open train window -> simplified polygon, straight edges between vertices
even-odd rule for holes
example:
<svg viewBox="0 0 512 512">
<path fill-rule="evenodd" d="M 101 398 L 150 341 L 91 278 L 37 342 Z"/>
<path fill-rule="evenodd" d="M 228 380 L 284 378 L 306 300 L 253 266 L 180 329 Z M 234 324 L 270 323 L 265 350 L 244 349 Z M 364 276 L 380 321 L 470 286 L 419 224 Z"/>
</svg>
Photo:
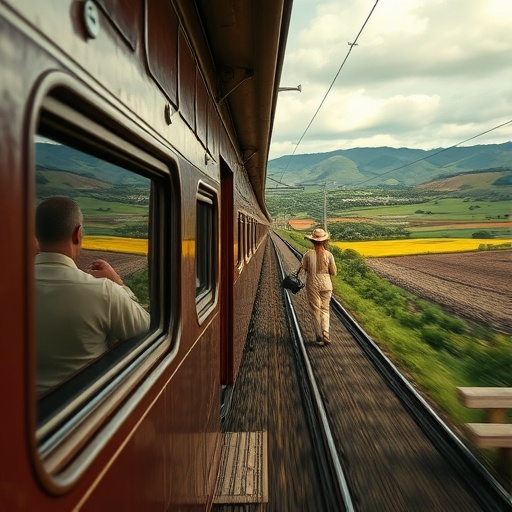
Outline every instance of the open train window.
<svg viewBox="0 0 512 512">
<path fill-rule="evenodd" d="M 111 416 L 160 356 L 170 348 L 166 334 L 171 330 L 173 303 L 166 290 L 172 288 L 173 268 L 169 247 L 178 245 L 167 240 L 176 225 L 170 200 L 173 196 L 169 169 L 164 163 L 53 97 L 47 97 L 43 104 L 34 141 L 35 169 L 35 282 L 34 286 L 35 378 L 37 401 L 37 438 L 40 457 L 49 473 L 59 473 L 97 432 L 106 418 Z M 65 457 L 58 447 L 66 442 Z M 77 424 L 86 425 L 83 429 L 76 429 Z"/>
<path fill-rule="evenodd" d="M 197 217 L 196 226 L 196 301 L 198 314 L 200 318 L 204 318 L 214 304 L 216 296 L 217 264 L 217 253 L 218 247 L 217 238 L 217 206 L 215 193 L 201 183 L 197 195 L 196 213 Z"/>
</svg>

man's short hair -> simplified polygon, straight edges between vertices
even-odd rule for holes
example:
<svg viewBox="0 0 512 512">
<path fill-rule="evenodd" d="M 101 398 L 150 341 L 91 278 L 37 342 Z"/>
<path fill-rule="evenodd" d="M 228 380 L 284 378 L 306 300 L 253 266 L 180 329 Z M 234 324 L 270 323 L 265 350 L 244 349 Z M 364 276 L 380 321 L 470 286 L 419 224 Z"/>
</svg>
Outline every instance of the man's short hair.
<svg viewBox="0 0 512 512">
<path fill-rule="evenodd" d="M 36 208 L 36 236 L 41 243 L 53 243 L 65 241 L 71 237 L 73 232 L 83 221 L 83 216 L 79 206 L 73 199 L 62 196 L 55 196 L 46 199 Z"/>
</svg>

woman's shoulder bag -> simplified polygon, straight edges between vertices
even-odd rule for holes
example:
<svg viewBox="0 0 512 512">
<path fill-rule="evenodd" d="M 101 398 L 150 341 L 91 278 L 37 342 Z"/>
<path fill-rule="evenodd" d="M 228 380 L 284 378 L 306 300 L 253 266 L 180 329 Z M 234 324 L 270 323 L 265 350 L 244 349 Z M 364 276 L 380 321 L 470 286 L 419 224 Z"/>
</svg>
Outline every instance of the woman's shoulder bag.
<svg viewBox="0 0 512 512">
<path fill-rule="evenodd" d="M 283 279 L 282 283 L 282 287 L 289 290 L 295 294 L 301 290 L 306 284 L 298 277 L 301 267 L 300 266 L 298 270 L 289 274 Z"/>
</svg>

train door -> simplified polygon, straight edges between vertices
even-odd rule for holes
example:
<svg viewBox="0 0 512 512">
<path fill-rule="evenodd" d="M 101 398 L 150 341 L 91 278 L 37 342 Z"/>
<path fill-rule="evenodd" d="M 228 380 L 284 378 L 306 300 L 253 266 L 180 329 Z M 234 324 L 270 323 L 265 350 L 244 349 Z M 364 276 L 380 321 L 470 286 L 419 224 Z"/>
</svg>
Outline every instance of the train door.
<svg viewBox="0 0 512 512">
<path fill-rule="evenodd" d="M 232 316 L 233 306 L 234 253 L 233 248 L 234 239 L 233 234 L 234 217 L 233 200 L 233 173 L 226 163 L 221 158 L 221 245 L 220 263 L 221 303 L 221 377 L 221 386 L 232 386 L 234 381 L 233 374 L 233 320 Z"/>
</svg>

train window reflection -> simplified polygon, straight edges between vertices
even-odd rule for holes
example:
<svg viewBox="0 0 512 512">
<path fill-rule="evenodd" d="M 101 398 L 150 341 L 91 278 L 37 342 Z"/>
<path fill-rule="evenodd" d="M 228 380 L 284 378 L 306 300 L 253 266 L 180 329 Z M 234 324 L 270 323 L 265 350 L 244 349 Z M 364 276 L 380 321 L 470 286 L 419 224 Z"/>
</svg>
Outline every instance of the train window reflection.
<svg viewBox="0 0 512 512">
<path fill-rule="evenodd" d="M 148 266 L 148 248 L 151 189 L 151 180 L 106 158 L 101 154 L 79 150 L 55 138 L 39 134 L 35 142 L 36 237 L 38 253 L 35 258 L 35 277 L 36 385 L 39 396 L 44 397 L 56 390 L 83 370 L 89 368 L 105 354 L 111 353 L 116 346 L 131 340 L 143 338 L 150 328 L 150 280 Z"/>
<path fill-rule="evenodd" d="M 216 258 L 217 243 L 216 222 L 216 204 L 214 194 L 206 188 L 202 187 L 198 191 L 196 211 L 197 216 L 196 227 L 196 292 L 198 311 L 202 315 L 213 303 L 215 298 Z"/>
</svg>

